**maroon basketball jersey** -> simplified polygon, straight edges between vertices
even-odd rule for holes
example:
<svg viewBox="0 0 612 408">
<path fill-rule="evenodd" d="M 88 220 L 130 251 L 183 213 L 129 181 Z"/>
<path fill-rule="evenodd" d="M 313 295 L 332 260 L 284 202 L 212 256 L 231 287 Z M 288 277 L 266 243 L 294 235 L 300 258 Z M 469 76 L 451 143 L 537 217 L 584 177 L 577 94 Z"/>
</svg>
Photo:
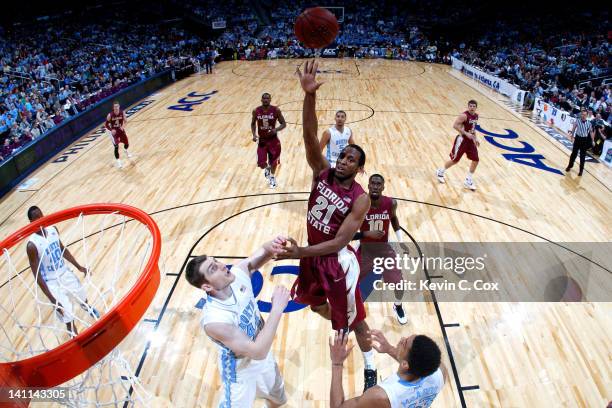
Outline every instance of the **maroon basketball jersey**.
<svg viewBox="0 0 612 408">
<path fill-rule="evenodd" d="M 346 189 L 339 185 L 334 183 L 332 173 L 333 169 L 325 169 L 315 180 L 315 184 L 310 194 L 308 203 L 307 226 L 308 242 L 310 246 L 333 239 L 338 231 L 342 223 L 352 209 L 354 202 L 365 192 L 360 184 L 355 181 L 351 184 L 350 188 Z"/>
<path fill-rule="evenodd" d="M 365 237 L 360 240 L 363 242 L 387 242 L 388 238 L 391 215 L 393 203 L 393 199 L 386 196 L 381 196 L 379 200 L 379 206 L 375 208 L 371 206 L 360 228 L 360 232 L 369 231 L 384 231 L 384 235 L 380 239 L 366 238 Z"/>
<path fill-rule="evenodd" d="M 258 134 L 260 138 L 266 138 L 270 137 L 270 131 L 276 127 L 276 122 L 278 118 L 278 109 L 274 106 L 270 105 L 266 110 L 261 106 L 257 107 L 255 112 L 257 119 Z"/>
<path fill-rule="evenodd" d="M 110 114 L 110 119 L 107 123 L 107 128 L 114 129 L 118 129 L 122 127 L 124 122 L 124 113 L 121 109 L 118 114 L 115 114 L 113 110 Z"/>
<path fill-rule="evenodd" d="M 467 120 L 463 123 L 464 129 L 467 133 L 468 132 L 472 131 L 476 127 L 478 119 L 478 114 L 474 114 L 474 115 L 470 114 L 469 111 L 465 111 L 466 117 L 467 115 Z"/>
</svg>

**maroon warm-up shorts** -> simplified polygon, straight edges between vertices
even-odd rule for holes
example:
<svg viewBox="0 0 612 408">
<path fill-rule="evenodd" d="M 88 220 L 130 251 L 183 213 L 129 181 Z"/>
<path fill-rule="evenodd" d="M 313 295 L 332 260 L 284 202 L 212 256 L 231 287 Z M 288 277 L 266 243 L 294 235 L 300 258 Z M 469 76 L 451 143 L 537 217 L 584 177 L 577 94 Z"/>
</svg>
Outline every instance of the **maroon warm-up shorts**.
<svg viewBox="0 0 612 408">
<path fill-rule="evenodd" d="M 309 305 L 313 307 L 319 306 L 329 302 L 331 309 L 331 315 L 332 329 L 337 330 L 348 328 L 353 330 L 357 324 L 365 319 L 366 313 L 358 283 L 359 275 L 359 263 L 355 253 L 350 247 L 346 247 L 336 254 L 319 257 L 304 258 L 300 259 L 300 271 L 292 289 L 292 296 L 296 302 Z"/>
</svg>

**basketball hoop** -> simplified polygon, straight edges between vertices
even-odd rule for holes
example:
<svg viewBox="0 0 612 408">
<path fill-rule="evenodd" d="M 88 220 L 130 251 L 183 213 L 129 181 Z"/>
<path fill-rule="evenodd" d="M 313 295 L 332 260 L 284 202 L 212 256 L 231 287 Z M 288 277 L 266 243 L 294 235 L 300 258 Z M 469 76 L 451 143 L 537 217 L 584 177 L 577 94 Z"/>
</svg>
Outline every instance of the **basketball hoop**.
<svg viewBox="0 0 612 408">
<path fill-rule="evenodd" d="M 2 322 L 2 331 L 8 346 L 1 345 L 0 357 L 34 355 L 30 357 L 0 362 L 0 388 L 33 387 L 52 388 L 73 379 L 94 366 L 104 363 L 103 359 L 117 347 L 141 319 L 153 299 L 160 284 L 160 273 L 158 265 L 161 247 L 160 231 L 152 218 L 142 210 L 124 204 L 90 204 L 63 210 L 39 219 L 23 227 L 0 242 L 0 252 L 10 272 L 7 280 L 0 288 L 9 285 L 11 293 L 33 294 L 35 303 L 18 299 L 5 300 L 0 306 L 0 311 L 9 315 L 10 322 L 5 327 L 6 317 Z M 77 252 L 79 248 L 71 248 L 73 244 L 82 244 L 79 256 L 86 259 L 87 273 L 83 279 L 93 297 L 89 297 L 89 303 L 101 309 L 102 314 L 91 324 L 84 319 L 78 320 L 81 332 L 71 339 L 64 341 L 67 331 L 50 325 L 53 321 L 52 304 L 43 296 L 39 296 L 35 280 L 31 275 L 18 273 L 17 267 L 24 268 L 24 262 L 18 263 L 18 257 L 25 252 L 25 247 L 14 248 L 43 227 L 53 226 L 70 219 L 76 219 L 76 227 L 82 238 L 70 244 L 66 240 L 64 245 Z M 136 280 L 122 295 L 116 286 L 118 281 L 124 277 L 124 268 L 131 268 Z M 145 244 L 135 239 L 132 254 L 125 250 L 123 235 L 129 235 L 132 230 L 138 230 Z M 18 302 L 26 302 L 27 306 L 37 310 L 23 318 L 24 308 L 14 307 Z M 85 218 L 102 221 L 96 230 L 87 230 Z M 27 406 L 28 402 L 16 403 L 0 404 L 0 406 Z M 140 248 L 146 248 L 141 259 L 133 254 Z M 41 337 L 42 346 L 31 346 L 39 339 L 32 339 L 32 335 Z M 95 269 L 101 261 L 105 261 L 102 272 Z M 123 358 L 119 355 L 112 358 L 115 364 Z M 95 235 L 99 242 L 87 243 L 87 239 L 93 240 Z M 120 237 L 108 236 L 119 230 Z M 127 253 L 129 262 L 121 257 L 122 253 Z M 116 271 L 112 273 L 109 265 L 114 263 Z M 139 276 L 133 271 L 137 268 L 143 271 Z M 113 380 L 120 381 L 132 372 Z M 133 378 L 127 387 L 135 387 Z M 106 369 L 112 373 L 114 366 Z M 27 265 L 22 271 L 31 270 Z M 92 275 L 101 282 L 94 282 Z M 118 247 L 113 253 L 113 245 Z M 27 351 L 19 351 L 20 346 Z M 96 259 L 96 250 L 100 255 Z"/>
</svg>

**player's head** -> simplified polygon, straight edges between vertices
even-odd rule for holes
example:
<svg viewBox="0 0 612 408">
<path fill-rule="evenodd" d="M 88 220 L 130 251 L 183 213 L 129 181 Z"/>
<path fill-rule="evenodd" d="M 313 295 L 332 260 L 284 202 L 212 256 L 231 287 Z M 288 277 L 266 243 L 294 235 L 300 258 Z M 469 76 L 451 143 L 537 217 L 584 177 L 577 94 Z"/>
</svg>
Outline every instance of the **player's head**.
<svg viewBox="0 0 612 408">
<path fill-rule="evenodd" d="M 189 261 L 186 267 L 186 279 L 190 284 L 207 292 L 222 290 L 231 284 L 235 279 L 235 275 L 229 270 L 225 264 L 212 257 L 202 255 L 194 258 Z"/>
<path fill-rule="evenodd" d="M 118 114 L 120 111 L 120 103 L 118 101 L 114 101 L 113 104 L 113 110 L 115 114 Z"/>
<path fill-rule="evenodd" d="M 477 101 L 472 99 L 473 100 L 468 101 L 468 111 L 472 114 L 474 114 L 476 110 L 478 105 Z"/>
<path fill-rule="evenodd" d="M 342 151 L 337 159 L 334 174 L 336 178 L 342 181 L 350 178 L 354 178 L 359 172 L 363 171 L 366 159 L 366 155 L 362 148 L 355 144 L 348 144 Z"/>
<path fill-rule="evenodd" d="M 409 373 L 414 375 L 419 378 L 429 376 L 439 368 L 441 360 L 441 352 L 437 344 L 430 338 L 424 335 L 411 335 L 413 336 L 402 338 L 397 345 L 398 359 L 400 362 L 399 371 L 404 374 Z"/>
<path fill-rule="evenodd" d="M 32 222 L 38 219 L 43 217 L 43 214 L 39 207 L 35 206 L 32 206 L 28 209 L 27 214 L 28 218 L 30 222 Z"/>
<path fill-rule="evenodd" d="M 268 93 L 263 93 L 261 98 L 262 106 L 266 107 L 269 106 L 270 106 L 271 100 L 271 95 Z"/>
<path fill-rule="evenodd" d="M 335 115 L 335 122 L 337 126 L 344 126 L 344 125 L 346 121 L 346 112 L 342 110 L 338 110 Z"/>
<path fill-rule="evenodd" d="M 377 200 L 381 196 L 384 189 L 384 185 L 385 181 L 383 176 L 379 174 L 374 174 L 369 177 L 368 187 L 369 195 L 372 200 Z"/>
</svg>

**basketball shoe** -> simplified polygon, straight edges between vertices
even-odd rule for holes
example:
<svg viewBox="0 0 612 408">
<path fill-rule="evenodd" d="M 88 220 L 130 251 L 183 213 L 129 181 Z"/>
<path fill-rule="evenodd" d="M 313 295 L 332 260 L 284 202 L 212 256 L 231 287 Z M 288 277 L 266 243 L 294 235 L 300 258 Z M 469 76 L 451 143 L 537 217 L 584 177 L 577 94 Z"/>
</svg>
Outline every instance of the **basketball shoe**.
<svg viewBox="0 0 612 408">
<path fill-rule="evenodd" d="M 464 183 L 464 187 L 473 191 L 477 190 L 476 189 L 476 186 L 472 179 L 466 179 Z"/>
<path fill-rule="evenodd" d="M 399 305 L 395 304 L 393 305 L 393 309 L 397 320 L 401 325 L 405 325 L 408 321 L 406 315 L 404 311 L 401 302 Z"/>
<path fill-rule="evenodd" d="M 271 175 L 271 170 L 270 166 L 269 166 L 264 169 L 264 175 L 267 180 L 269 180 L 269 179 Z"/>
<path fill-rule="evenodd" d="M 441 183 L 445 183 L 444 170 L 442 169 L 437 169 L 436 172 L 436 176 L 439 182 Z"/>
<path fill-rule="evenodd" d="M 272 175 L 270 175 L 269 180 L 269 185 L 271 189 L 273 189 L 277 187 L 277 185 L 275 177 Z"/>
</svg>

